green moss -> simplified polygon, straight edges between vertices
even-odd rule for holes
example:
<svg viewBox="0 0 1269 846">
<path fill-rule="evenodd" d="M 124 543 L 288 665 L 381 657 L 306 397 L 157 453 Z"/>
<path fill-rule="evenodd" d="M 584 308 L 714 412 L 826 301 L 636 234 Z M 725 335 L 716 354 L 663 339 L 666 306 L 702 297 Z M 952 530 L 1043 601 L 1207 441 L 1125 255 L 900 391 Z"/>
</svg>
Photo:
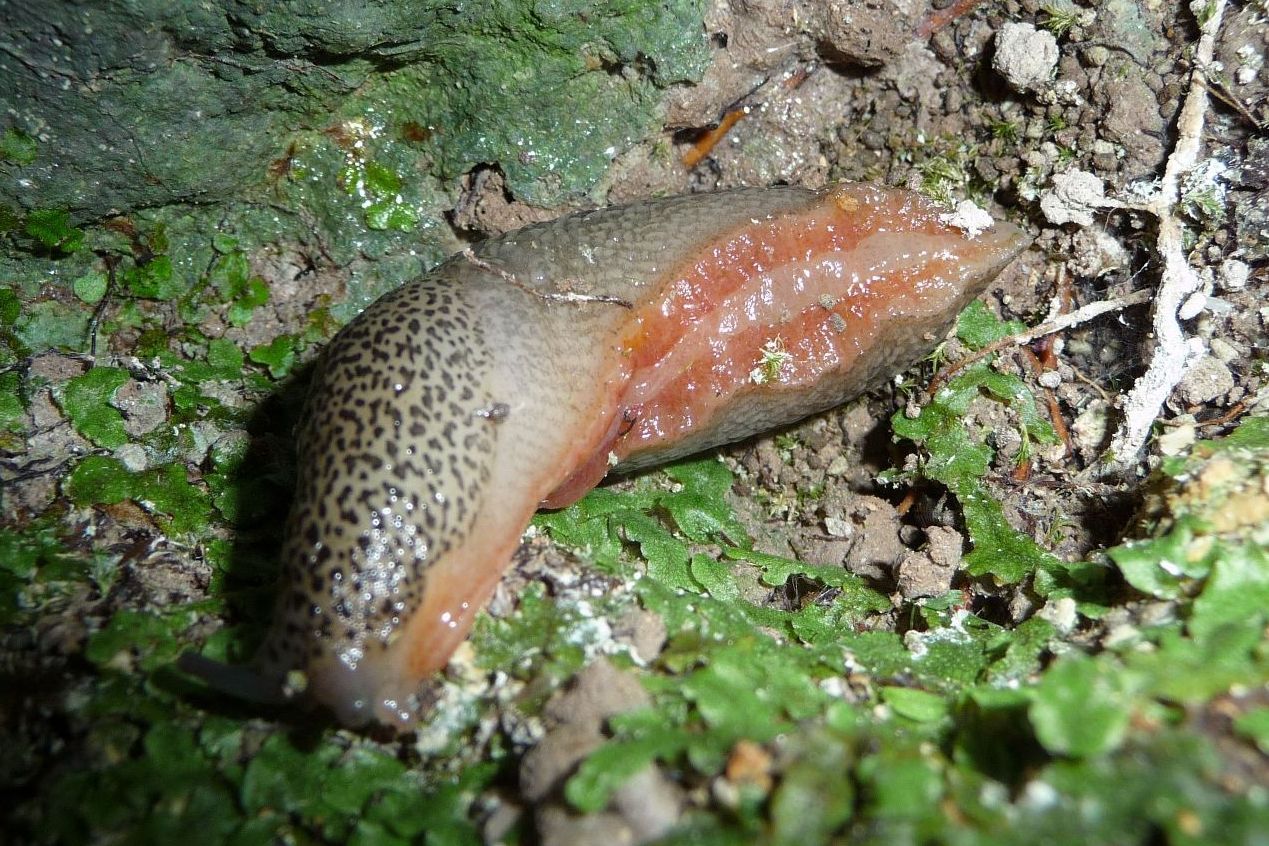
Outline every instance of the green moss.
<svg viewBox="0 0 1269 846">
<path fill-rule="evenodd" d="M 67 479 L 67 493 L 75 503 L 83 506 L 116 504 L 129 498 L 159 516 L 164 527 L 173 534 L 182 535 L 205 531 L 211 512 L 210 496 L 204 488 L 189 483 L 184 466 L 171 464 L 136 473 L 130 471 L 116 458 L 92 455 L 81 460 Z"/>
<path fill-rule="evenodd" d="M 55 300 L 43 300 L 27 305 L 15 323 L 13 335 L 25 349 L 32 351 L 44 351 L 50 349 L 84 350 L 87 346 L 87 337 L 90 313 L 78 303 L 66 303 Z"/>
<path fill-rule="evenodd" d="M 62 395 L 62 406 L 75 428 L 83 435 L 97 445 L 108 448 L 116 448 L 128 442 L 128 436 L 124 428 L 124 420 L 120 411 L 111 405 L 116 391 L 128 381 L 129 375 L 125 369 L 111 367 L 95 367 L 86 373 L 67 382 Z"/>
<path fill-rule="evenodd" d="M 1048 421 L 1041 416 L 1035 399 L 1023 379 L 993 369 L 988 360 L 973 365 L 949 380 L 915 418 L 899 412 L 891 420 L 895 434 L 918 443 L 928 451 L 919 473 L 944 485 L 958 496 L 974 548 L 965 558 L 972 576 L 989 576 L 1004 584 L 1018 583 L 1041 568 L 1058 569 L 1061 564 L 1034 541 L 1009 525 L 1002 508 L 983 481 L 994 457 L 992 448 L 966 431 L 962 421 L 973 402 L 984 396 L 1008 407 L 1017 423 L 1023 446 L 1018 457 L 1026 458 L 1030 442 L 1049 444 L 1056 442 L 1056 435 Z M 979 349 L 1021 328 L 1016 324 L 1000 323 L 982 304 L 974 303 L 964 312 L 958 325 L 958 337 L 972 349 Z"/>
<path fill-rule="evenodd" d="M 107 31 L 128 32 L 98 90 L 74 91 L 38 146 L 16 128 L 0 139 L 6 174 L 33 184 L 23 202 L 71 213 L 29 218 L 12 196 L 0 206 L 0 231 L 42 254 L 0 257 L 0 366 L 52 347 L 86 351 L 90 315 L 101 305 L 97 356 L 136 355 L 167 383 L 169 419 L 142 439 L 129 438 L 111 401 L 127 372 L 103 366 L 54 389 L 74 430 L 117 455 L 83 455 L 53 475 L 63 495 L 34 523 L 7 501 L 0 536 L 0 623 L 66 649 L 42 654 L 31 686 L 47 696 L 19 721 L 56 703 L 67 752 L 8 750 L 19 839 L 43 842 L 478 843 L 483 790 L 508 791 L 520 749 L 498 732 L 481 747 L 476 726 L 515 726 L 593 655 L 614 648 L 607 623 L 639 604 L 666 622 L 670 641 L 651 667 L 616 656 L 651 692 L 652 707 L 612 719 L 609 739 L 583 763 L 565 790 L 575 808 L 599 810 L 628 778 L 650 762 L 686 786 L 695 804 L 670 842 L 1256 842 L 1269 808 L 1231 759 L 1269 745 L 1256 691 L 1268 681 L 1264 542 L 1249 522 L 1222 530 L 1219 520 L 1243 511 L 1269 431 L 1262 419 L 1167 466 L 1159 507 L 1144 515 L 1135 541 L 1104 560 L 1064 565 L 1008 524 L 983 475 L 996 458 L 956 418 L 972 399 L 1006 408 L 1027 445 L 1050 435 L 1020 382 L 984 368 L 962 374 L 905 433 L 921 443 L 925 474 L 958 495 L 974 546 L 970 589 L 897 607 L 883 589 L 845 571 L 759 552 L 731 508 L 733 475 L 717 460 L 687 461 L 535 521 L 619 587 L 587 603 L 532 587 L 508 617 L 481 617 L 472 640 L 479 666 L 514 682 L 429 724 L 462 754 L 430 755 L 408 741 L 385 741 L 210 694 L 171 668 L 185 649 L 244 662 L 270 619 L 294 405 L 298 356 L 379 293 L 425 270 L 447 250 L 436 213 L 452 204 L 450 178 L 478 162 L 498 163 L 518 197 L 545 201 L 590 190 L 613 155 L 648 131 L 664 84 L 697 72 L 704 50 L 697 4 L 589 3 L 584 21 L 576 3 L 452 10 L 427 3 L 234 4 L 235 31 L 210 7 L 146 2 L 103 12 Z M 257 334 L 273 295 L 251 265 L 266 243 L 303 251 L 349 295 L 274 338 Z M 178 555 L 211 580 L 212 601 L 178 606 L 160 590 L 151 553 Z M 23 370 L 0 372 L 0 449 L 18 451 L 27 435 Z M 1084 616 L 1075 634 L 1041 616 L 1002 626 L 1000 608 L 1018 595 L 1057 604 L 1073 597 Z M 944 193 L 976 189 L 963 151 L 952 150 L 926 170 Z M 733 783 L 727 765 L 743 741 L 768 757 L 767 782 Z M 171 539 L 141 547 L 109 534 L 141 510 Z M 978 347 L 1013 329 L 974 309 L 963 318 L 961 338 Z M 183 39 L 174 76 L 134 86 L 148 62 L 170 67 L 172 31 Z M 1090 616 L 1113 606 L 1122 625 L 1099 653 Z M 98 118 L 147 111 L 125 141 Z M 113 206 L 133 210 L 106 230 L 81 221 Z M 1234 450 L 1244 475 L 1216 475 L 1211 461 Z M 125 541 L 90 552 L 87 528 Z M 177 197 L 207 205 L 135 211 Z M 259 202 L 216 205 L 248 187 Z M 133 473 L 122 461 L 142 454 L 149 469 Z M 99 253 L 116 262 L 114 286 Z M 1139 617 L 1142 605 L 1175 614 Z"/>
<path fill-rule="evenodd" d="M 265 188 L 299 126 L 325 127 L 331 114 L 392 124 L 393 135 L 408 121 L 429 133 L 406 163 L 384 162 L 409 183 L 426 171 L 447 181 L 480 162 L 500 163 L 517 195 L 545 205 L 593 187 L 615 155 L 655 129 L 660 90 L 671 83 L 698 78 L 708 57 L 700 0 L 508 3 L 452 8 L 426 0 L 402 3 L 293 2 L 276 8 L 234 2 L 225 10 L 147 2 L 97 12 L 89 24 L 64 27 L 59 36 L 99 85 L 67 87 L 50 110 L 47 89 L 33 74 L 9 74 L 15 113 L 41 115 L 39 151 L 56 151 L 56 157 L 39 154 L 22 127 L 8 128 L 0 153 L 18 168 L 28 187 L 8 200 L 99 215 L 113 208 L 129 209 L 187 200 L 225 200 L 253 187 Z M 370 214 L 375 226 L 410 228 L 408 201 Z M 18 16 L 13 29 L 34 39 L 43 22 Z M 126 140 L 115 140 L 114 126 L 127 126 Z M 162 60 L 178 49 L 189 61 Z M 18 50 L 39 48 L 21 38 Z"/>
<path fill-rule="evenodd" d="M 21 531 L 0 528 L 0 623 L 7 626 L 26 624 L 47 610 L 56 610 L 75 589 L 75 585 L 90 581 L 91 568 L 83 558 L 70 552 L 58 536 L 56 529 L 46 522 L 40 522 Z"/>
<path fill-rule="evenodd" d="M 249 357 L 252 361 L 266 366 L 271 376 L 276 379 L 281 378 L 290 372 L 295 363 L 298 351 L 297 346 L 299 339 L 292 335 L 283 335 L 276 336 L 270 343 L 257 345 L 250 350 Z"/>
<path fill-rule="evenodd" d="M 30 212 L 26 217 L 24 223 L 24 231 L 43 249 L 56 253 L 73 253 L 82 248 L 84 241 L 84 231 L 71 225 L 69 212 L 61 209 L 38 209 Z"/>
<path fill-rule="evenodd" d="M 0 372 L 0 432 L 16 433 L 22 431 L 25 423 L 25 410 L 20 379 L 17 372 Z M 0 443 L 5 443 L 1 436 Z"/>
<path fill-rule="evenodd" d="M 0 138 L 0 161 L 11 162 L 21 166 L 34 162 L 38 153 L 38 143 L 34 138 L 12 127 L 8 127 Z"/>
<path fill-rule="evenodd" d="M 631 146 L 655 128 L 659 86 L 699 76 L 706 60 L 705 43 L 698 30 L 702 8 L 695 2 L 667 4 L 616 0 L 600 4 L 559 2 L 529 7 L 502 5 L 459 18 L 444 12 L 437 22 L 451 33 L 421 49 L 424 60 L 372 81 L 345 110 L 350 117 L 375 114 L 390 115 L 395 123 L 421 127 L 419 147 L 429 153 L 443 179 L 450 179 L 483 162 L 498 162 L 516 196 L 534 204 L 549 205 L 588 189 L 602 177 L 614 155 Z M 635 71 L 627 74 L 600 71 L 605 67 Z"/>
</svg>

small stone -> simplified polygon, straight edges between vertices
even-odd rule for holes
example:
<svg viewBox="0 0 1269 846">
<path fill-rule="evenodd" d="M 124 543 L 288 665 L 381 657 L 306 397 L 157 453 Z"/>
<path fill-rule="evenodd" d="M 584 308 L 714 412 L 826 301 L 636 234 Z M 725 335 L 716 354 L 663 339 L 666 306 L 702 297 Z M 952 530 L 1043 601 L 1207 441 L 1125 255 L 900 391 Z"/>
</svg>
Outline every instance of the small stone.
<svg viewBox="0 0 1269 846">
<path fill-rule="evenodd" d="M 1227 259 L 1220 264 L 1218 279 L 1222 289 L 1228 291 L 1237 291 L 1245 288 L 1250 276 L 1250 268 L 1246 263 L 1236 259 Z"/>
<path fill-rule="evenodd" d="M 1202 358 L 1186 373 L 1177 388 L 1178 395 L 1186 405 L 1201 405 L 1225 396 L 1235 385 L 1235 380 L 1227 365 L 1214 356 L 1208 355 Z"/>
<path fill-rule="evenodd" d="M 613 805 L 621 814 L 634 833 L 636 843 L 645 843 L 662 838 L 678 823 L 682 810 L 683 799 L 680 790 L 659 770 L 651 764 L 638 772 L 617 790 L 613 798 Z"/>
<path fill-rule="evenodd" d="M 88 370 L 89 366 L 83 359 L 50 351 L 32 357 L 28 369 L 29 376 L 47 380 L 51 382 L 62 382 L 83 374 Z"/>
<path fill-rule="evenodd" d="M 1060 634 L 1065 635 L 1071 632 L 1078 622 L 1077 604 L 1073 598 L 1064 597 L 1049 602 L 1037 612 L 1036 616 L 1053 624 Z"/>
<path fill-rule="evenodd" d="M 609 662 L 602 658 L 593 662 L 578 673 L 569 689 L 551 700 L 544 709 L 544 716 L 560 724 L 567 723 L 591 724 L 597 728 L 606 719 L 616 714 L 646 706 L 650 703 L 649 695 L 633 675 L 619 671 Z"/>
<path fill-rule="evenodd" d="M 850 537 L 853 533 L 853 527 L 849 521 L 836 517 L 829 516 L 824 519 L 825 532 L 832 537 L 839 538 L 843 538 Z"/>
<path fill-rule="evenodd" d="M 1093 67 L 1100 67 L 1104 65 L 1109 58 L 1110 52 L 1106 47 L 1099 45 L 1094 45 L 1084 51 L 1083 56 L 1088 66 Z"/>
<path fill-rule="evenodd" d="M 1243 355 L 1240 350 L 1221 338 L 1217 337 L 1213 337 L 1209 343 L 1212 355 L 1220 361 L 1226 364 L 1240 359 Z"/>
<path fill-rule="evenodd" d="M 1071 170 L 1053 176 L 1051 189 L 1043 194 L 1040 201 L 1041 209 L 1048 220 L 1056 225 L 1072 223 L 1082 226 L 1089 226 L 1094 222 L 1093 211 L 1106 205 L 1104 183 L 1094 174 L 1078 170 Z"/>
<path fill-rule="evenodd" d="M 618 813 L 598 813 L 581 816 L 575 815 L 560 807 L 551 806 L 541 809 L 536 815 L 538 842 L 545 846 L 632 846 L 637 842 L 628 824 Z"/>
<path fill-rule="evenodd" d="M 1057 41 L 1051 33 L 1037 29 L 1029 23 L 1008 23 L 1001 28 L 996 37 L 996 51 L 993 60 L 993 67 L 1011 87 L 1020 92 L 1037 89 L 1047 83 L 1052 77 L 1059 58 Z"/>
<path fill-rule="evenodd" d="M 121 446 L 114 451 L 114 457 L 120 461 L 129 472 L 136 473 L 142 472 L 148 468 L 148 457 L 143 446 L 136 443 L 128 443 Z"/>
<path fill-rule="evenodd" d="M 656 659 L 665 645 L 667 638 L 667 629 L 664 620 L 654 612 L 638 609 L 633 609 L 620 618 L 613 630 L 614 639 L 629 645 L 634 659 L 637 663 L 646 664 Z"/>
<path fill-rule="evenodd" d="M 136 438 L 153 431 L 167 420 L 167 390 L 164 384 L 156 382 L 141 382 L 131 379 L 118 388 L 111 403 L 116 408 L 123 413 L 125 430 L 129 436 Z"/>
<path fill-rule="evenodd" d="M 1174 425 L 1166 429 L 1159 437 L 1157 442 L 1160 453 L 1167 456 L 1175 456 L 1188 452 L 1197 439 L 1197 432 L 1193 415 L 1182 415 L 1171 421 Z"/>
<path fill-rule="evenodd" d="M 1105 442 L 1109 431 L 1110 409 L 1107 403 L 1101 400 L 1094 400 L 1078 415 L 1072 426 L 1072 431 L 1078 444 L 1084 450 L 1098 450 Z"/>
<path fill-rule="evenodd" d="M 792 539 L 791 543 L 796 554 L 799 559 L 816 566 L 840 566 L 852 549 L 852 541 L 844 539 L 826 539 L 810 536 L 805 536 Z"/>
<path fill-rule="evenodd" d="M 1122 148 L 1104 139 L 1097 139 L 1092 146 L 1092 164 L 1098 170 L 1104 172 L 1112 172 L 1116 170 L 1122 154 Z"/>
<path fill-rule="evenodd" d="M 899 592 L 906 599 L 944 595 L 950 590 L 954 576 L 962 560 L 963 538 L 954 528 L 939 526 L 931 526 L 925 530 L 928 540 L 926 548 L 920 551 L 910 551 L 903 556 L 896 568 L 896 581 Z"/>
<path fill-rule="evenodd" d="M 485 818 L 481 825 L 481 834 L 484 842 L 490 844 L 502 843 L 509 838 L 523 814 L 523 808 L 516 804 L 505 801 L 498 801 Z"/>
<path fill-rule="evenodd" d="M 563 785 L 566 780 L 586 756 L 604 741 L 596 725 L 565 724 L 551 731 L 524 755 L 520 768 L 520 786 L 522 795 L 530 802 L 540 802 Z"/>
<path fill-rule="evenodd" d="M 844 455 L 837 455 L 829 464 L 825 472 L 831 476 L 841 476 L 846 474 L 850 470 L 851 466 L 850 462 Z"/>
<path fill-rule="evenodd" d="M 1121 243 L 1103 228 L 1099 226 L 1090 226 L 1078 231 L 1072 239 L 1072 255 L 1067 267 L 1074 273 L 1085 278 L 1096 278 L 1107 273 L 1125 268 L 1130 258 Z"/>
</svg>

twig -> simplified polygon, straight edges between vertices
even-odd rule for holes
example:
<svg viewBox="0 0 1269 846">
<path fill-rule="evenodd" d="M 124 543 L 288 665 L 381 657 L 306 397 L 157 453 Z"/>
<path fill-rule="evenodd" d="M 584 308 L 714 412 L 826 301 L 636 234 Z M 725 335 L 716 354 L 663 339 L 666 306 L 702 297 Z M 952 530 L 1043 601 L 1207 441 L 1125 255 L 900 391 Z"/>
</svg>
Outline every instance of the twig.
<svg viewBox="0 0 1269 846">
<path fill-rule="evenodd" d="M 1068 456 L 1074 452 L 1069 430 L 1062 415 L 1056 395 L 1052 389 L 1044 386 L 1042 390 L 1046 408 L 1052 425 L 1058 438 L 1064 446 Z M 1048 365 L 1029 348 L 1024 346 L 1020 351 L 1032 373 L 1038 377 L 1041 373 L 1054 368 Z"/>
<path fill-rule="evenodd" d="M 610 304 L 633 310 L 633 303 L 617 296 L 584 294 L 573 292 L 549 292 L 536 289 L 522 283 L 511 273 L 476 256 L 472 249 L 468 247 L 461 251 L 460 255 L 480 269 L 493 274 L 524 293 L 552 302 L 564 302 L 576 304 L 593 303 Z"/>
<path fill-rule="evenodd" d="M 116 286 L 116 271 L 119 260 L 117 256 L 107 254 L 102 256 L 107 270 L 107 284 L 101 298 L 94 308 L 88 327 L 89 347 L 90 355 L 95 359 L 97 352 L 98 331 L 102 317 Z"/>
<path fill-rule="evenodd" d="M 931 380 L 929 390 L 935 392 L 954 375 L 974 363 L 1007 347 L 1026 345 L 1038 338 L 1064 330 L 1091 320 L 1103 314 L 1148 302 L 1151 296 L 1151 291 L 1141 290 L 1122 297 L 1095 302 L 1017 334 L 1000 339 L 959 361 L 944 368 Z"/>
<path fill-rule="evenodd" d="M 932 11 L 920 22 L 914 33 L 917 39 L 925 40 L 948 25 L 958 17 L 969 12 L 982 2 L 982 0 L 958 0 L 944 9 Z"/>
<path fill-rule="evenodd" d="M 690 171 L 707 158 L 738 122 L 753 112 L 763 101 L 763 97 L 774 82 L 787 90 L 795 90 L 803 84 L 816 69 L 813 64 L 788 70 L 766 78 L 739 100 L 726 109 L 715 127 L 705 130 L 681 157 L 683 167 Z"/>
<path fill-rule="evenodd" d="M 1235 110 L 1245 120 L 1258 130 L 1263 132 L 1267 128 L 1238 98 L 1231 90 L 1223 78 L 1209 67 L 1207 80 L 1210 87 L 1210 93 L 1219 100 Z"/>
<path fill-rule="evenodd" d="M 717 145 L 730 131 L 732 127 L 748 114 L 750 110 L 750 106 L 743 106 L 730 109 L 723 116 L 716 126 L 705 131 L 682 156 L 681 160 L 684 168 L 690 170 L 694 168 L 709 155 Z"/>
<path fill-rule="evenodd" d="M 1124 419 L 1111 442 L 1109 458 L 1114 463 L 1124 465 L 1134 463 L 1148 436 L 1151 427 L 1174 388 L 1205 352 L 1205 343 L 1199 338 L 1187 338 L 1180 325 L 1178 315 L 1189 297 L 1200 289 L 1201 281 L 1186 259 L 1181 224 L 1174 212 L 1180 198 L 1180 178 L 1197 164 L 1208 103 L 1207 67 L 1211 64 L 1226 0 L 1198 0 L 1189 6 L 1200 20 L 1200 39 L 1196 49 L 1189 89 L 1178 122 L 1178 140 L 1168 162 L 1158 191 L 1147 205 L 1158 220 L 1157 250 L 1164 264 L 1155 304 L 1153 326 L 1156 342 L 1147 371 L 1136 382 L 1124 400 Z"/>
</svg>

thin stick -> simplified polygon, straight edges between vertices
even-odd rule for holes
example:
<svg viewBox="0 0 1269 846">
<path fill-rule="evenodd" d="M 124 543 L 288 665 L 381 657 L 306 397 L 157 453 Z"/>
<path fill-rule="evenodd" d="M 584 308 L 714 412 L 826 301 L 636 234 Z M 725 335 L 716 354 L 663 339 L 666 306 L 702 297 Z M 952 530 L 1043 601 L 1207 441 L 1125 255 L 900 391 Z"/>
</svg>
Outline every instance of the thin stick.
<svg viewBox="0 0 1269 846">
<path fill-rule="evenodd" d="M 934 393 L 955 374 L 982 359 L 1008 347 L 1026 345 L 1038 338 L 1065 330 L 1089 321 L 1104 314 L 1148 302 L 1153 293 L 1144 289 L 1121 297 L 1095 302 L 1014 335 L 1002 338 L 941 370 L 931 381 L 929 390 Z"/>
</svg>

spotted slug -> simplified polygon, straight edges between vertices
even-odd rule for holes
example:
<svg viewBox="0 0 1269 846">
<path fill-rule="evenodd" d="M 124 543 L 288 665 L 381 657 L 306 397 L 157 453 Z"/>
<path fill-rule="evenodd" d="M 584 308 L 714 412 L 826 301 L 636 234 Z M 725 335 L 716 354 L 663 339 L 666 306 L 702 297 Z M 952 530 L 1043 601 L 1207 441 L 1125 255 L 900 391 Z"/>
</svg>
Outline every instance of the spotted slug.
<svg viewBox="0 0 1269 846">
<path fill-rule="evenodd" d="M 973 236 L 945 222 L 936 206 L 912 192 L 844 183 L 819 191 L 794 188 L 748 189 L 670 198 L 568 216 L 480 243 L 374 303 L 336 335 L 319 360 L 298 437 L 298 482 L 283 544 L 283 583 L 273 625 L 252 665 L 232 667 L 194 656 L 183 665 L 216 687 L 268 703 L 300 698 L 327 706 L 347 725 L 376 721 L 403 727 L 415 720 L 420 682 L 444 666 L 501 578 L 535 509 L 567 505 L 612 472 L 631 471 L 750 436 L 837 405 L 909 366 L 942 338 L 957 314 L 1028 242 L 1017 228 L 1003 222 Z"/>
</svg>

